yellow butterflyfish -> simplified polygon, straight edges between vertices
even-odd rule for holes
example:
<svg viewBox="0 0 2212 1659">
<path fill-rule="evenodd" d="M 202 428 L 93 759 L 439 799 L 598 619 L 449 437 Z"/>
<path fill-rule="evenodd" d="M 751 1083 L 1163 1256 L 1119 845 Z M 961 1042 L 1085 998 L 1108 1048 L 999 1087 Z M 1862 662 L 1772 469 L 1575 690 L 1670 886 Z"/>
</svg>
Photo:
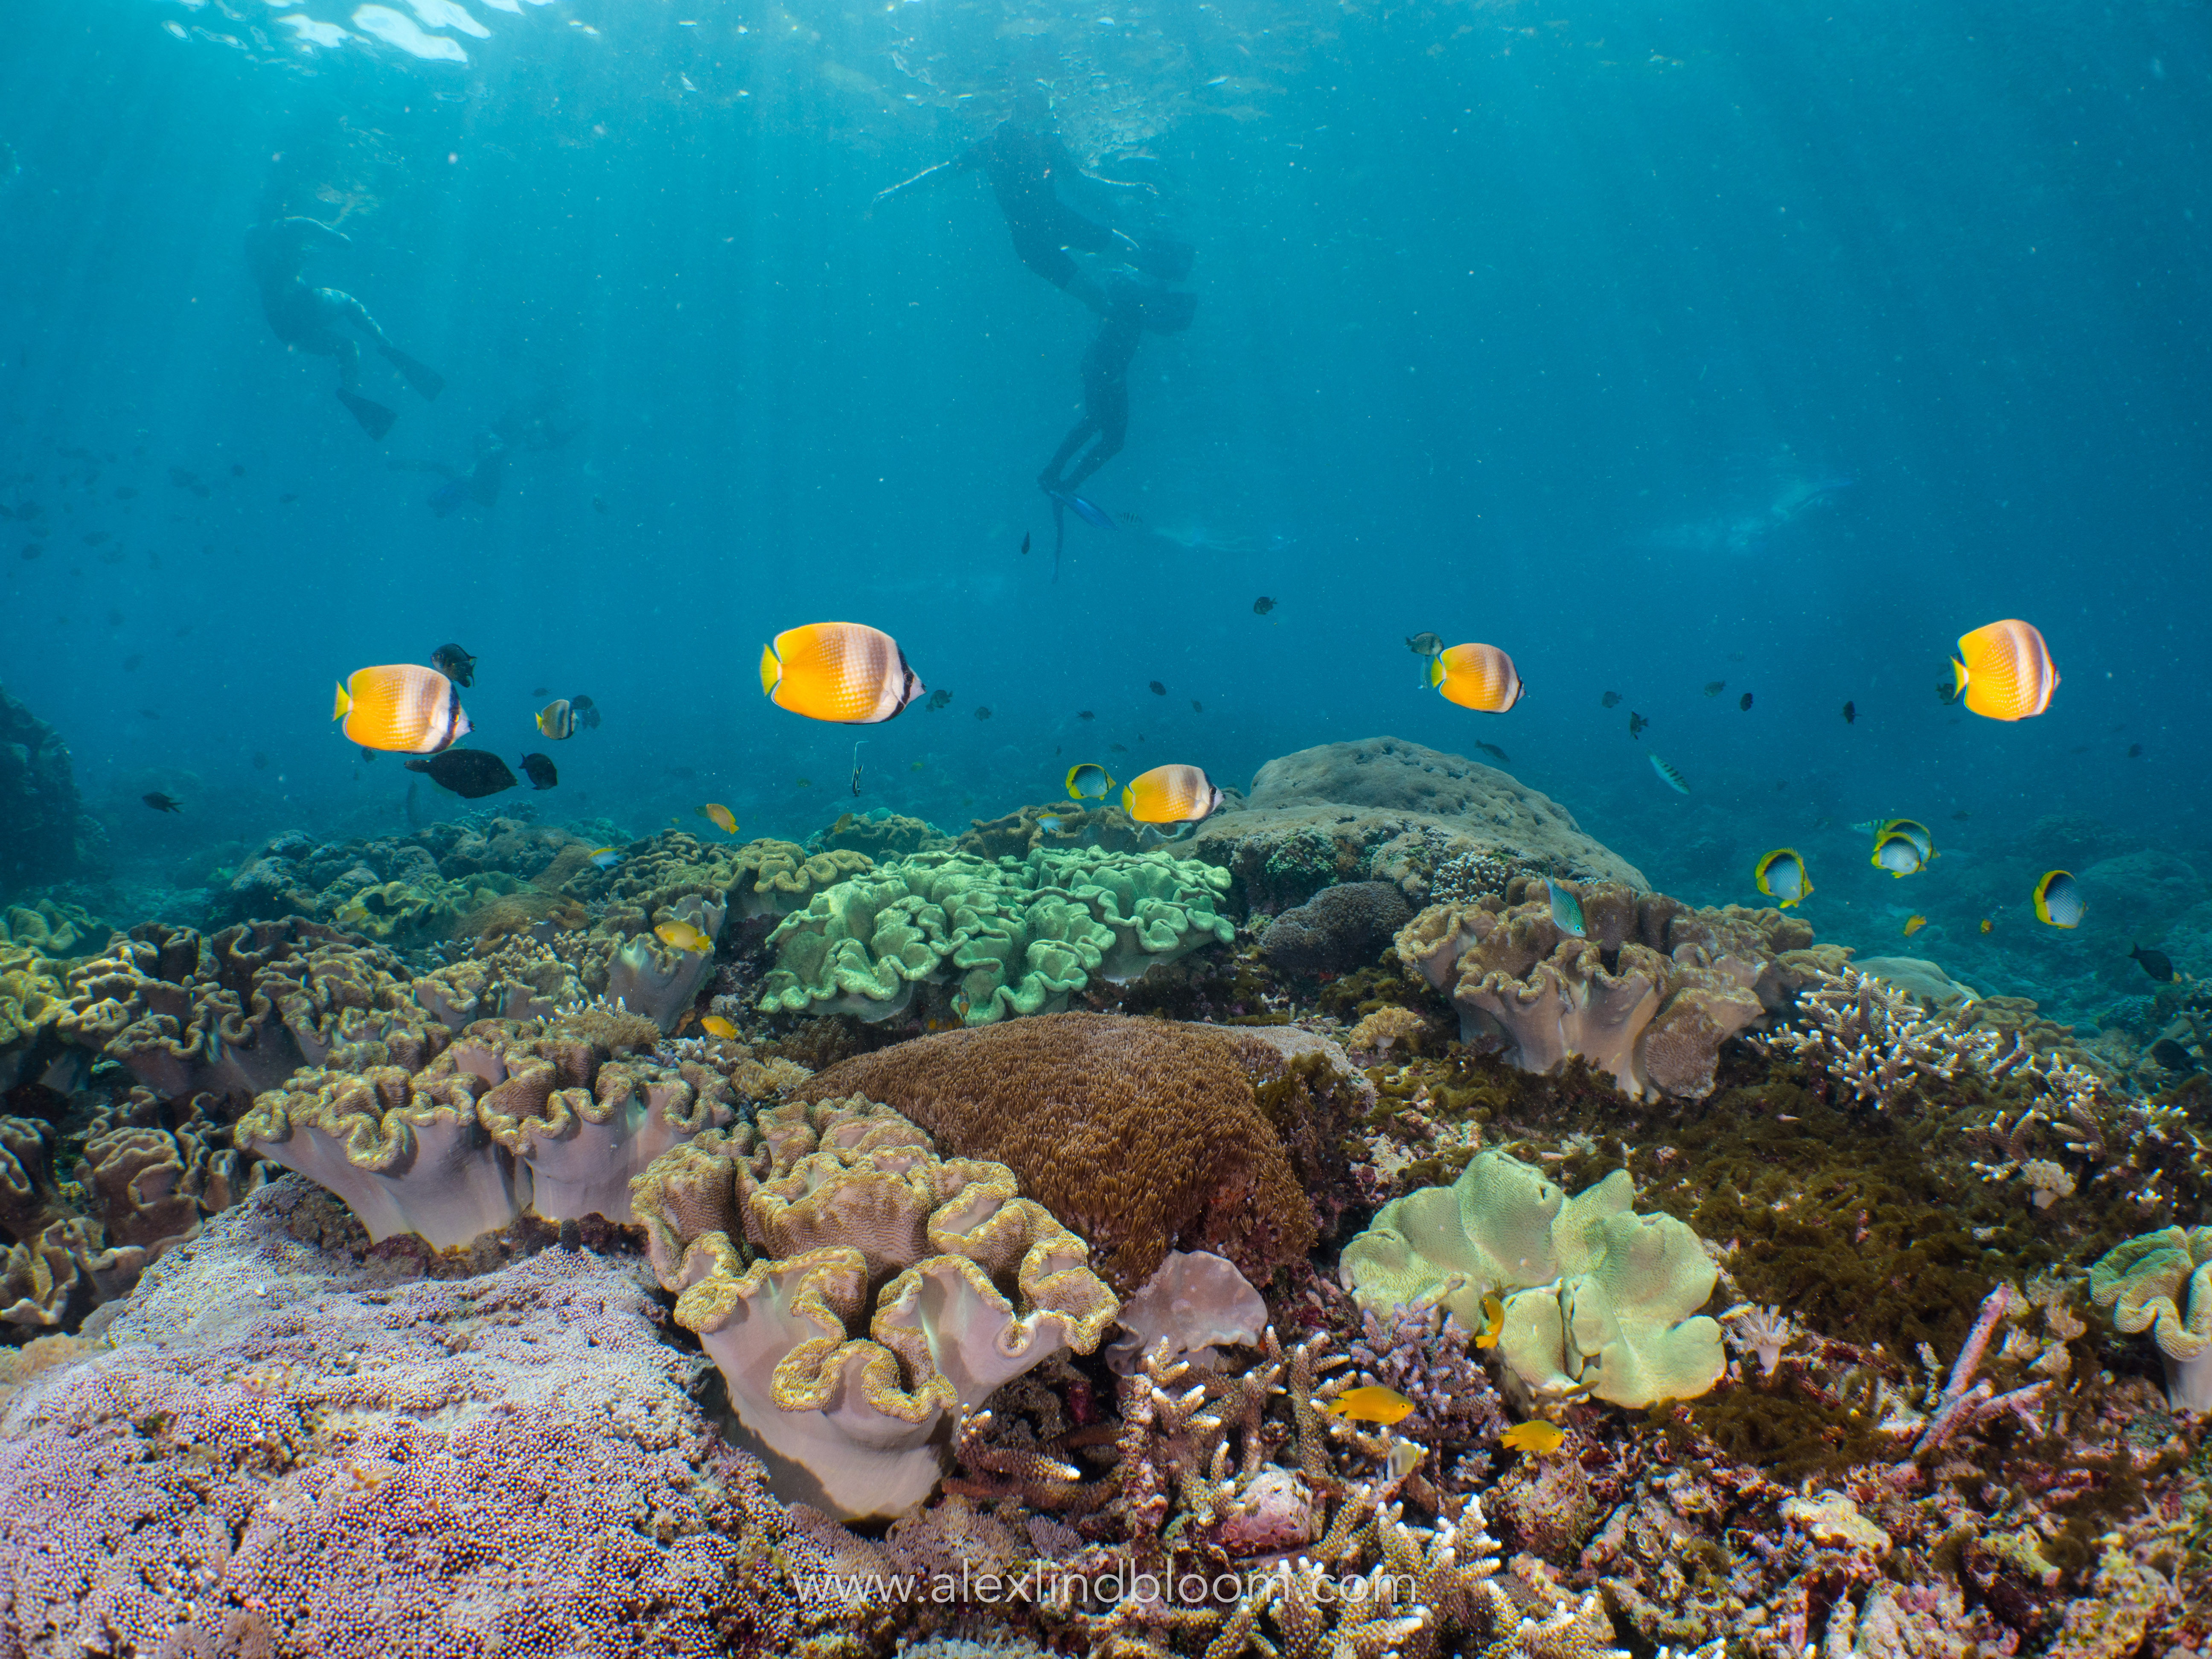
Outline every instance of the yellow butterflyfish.
<svg viewBox="0 0 2212 1659">
<path fill-rule="evenodd" d="M 386 665 L 358 669 L 337 690 L 331 719 L 343 719 L 346 738 L 367 750 L 428 756 L 441 751 L 472 729 L 453 681 L 436 670 L 413 665 Z"/>
<path fill-rule="evenodd" d="M 1954 660 L 1954 699 L 1984 717 L 2008 721 L 2040 714 L 2046 710 L 2060 679 L 2040 631 L 2026 621 L 2008 619 L 1988 624 L 1961 636 L 1958 642 L 1959 658 Z"/>
<path fill-rule="evenodd" d="M 1498 647 L 1487 644 L 1468 643 L 1447 647 L 1431 659 L 1429 672 L 1430 684 L 1448 701 L 1480 712 L 1503 713 L 1515 706 L 1526 691 L 1510 655 Z"/>
<path fill-rule="evenodd" d="M 909 667 L 896 641 L 882 631 L 860 623 L 829 622 L 787 629 L 763 648 L 759 665 L 763 691 L 779 707 L 811 719 L 836 723 L 878 723 L 893 718 L 927 689 Z"/>
<path fill-rule="evenodd" d="M 1197 823 L 1219 809 L 1224 797 L 1201 769 L 1194 765 L 1171 763 L 1151 769 L 1130 781 L 1122 790 L 1121 805 L 1127 816 L 1137 823 L 1156 824 Z"/>
</svg>

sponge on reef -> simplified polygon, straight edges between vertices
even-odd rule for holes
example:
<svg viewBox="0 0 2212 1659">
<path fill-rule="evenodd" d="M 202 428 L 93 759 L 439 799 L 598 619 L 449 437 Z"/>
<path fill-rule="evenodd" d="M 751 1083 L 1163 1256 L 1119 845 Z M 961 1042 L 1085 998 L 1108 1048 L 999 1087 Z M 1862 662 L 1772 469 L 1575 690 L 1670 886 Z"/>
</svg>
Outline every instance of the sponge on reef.
<svg viewBox="0 0 2212 1659">
<path fill-rule="evenodd" d="M 1483 1298 L 1503 1300 L 1500 1354 L 1523 1393 L 1538 1400 L 1572 1399 L 1588 1394 L 1629 1407 L 1703 1395 L 1717 1382 L 1726 1364 L 1719 1326 L 1695 1311 L 1711 1296 L 1717 1273 L 1693 1231 L 1673 1217 L 1633 1213 L 1633 1182 L 1619 1170 L 1571 1200 L 1530 1165 L 1493 1151 L 1480 1154 L 1451 1187 L 1421 1189 L 1385 1205 L 1370 1230 L 1347 1243 L 1340 1259 L 1340 1276 L 1361 1308 L 1380 1312 L 1426 1304 L 1441 1305 L 1470 1330 L 1484 1328 Z"/>
<path fill-rule="evenodd" d="M 887 1103 L 957 1154 L 1004 1163 L 1059 1219 L 1091 1240 L 1108 1279 L 1125 1293 L 1144 1285 L 1173 1247 L 1223 1255 L 1257 1285 L 1308 1251 L 1316 1235 L 1316 1216 L 1282 1143 L 1259 1107 L 1237 1047 L 1227 1036 L 1194 1026 L 1087 1013 L 1063 1013 L 920 1038 L 831 1066 L 793 1091 L 805 1100 L 856 1094 Z"/>
</svg>

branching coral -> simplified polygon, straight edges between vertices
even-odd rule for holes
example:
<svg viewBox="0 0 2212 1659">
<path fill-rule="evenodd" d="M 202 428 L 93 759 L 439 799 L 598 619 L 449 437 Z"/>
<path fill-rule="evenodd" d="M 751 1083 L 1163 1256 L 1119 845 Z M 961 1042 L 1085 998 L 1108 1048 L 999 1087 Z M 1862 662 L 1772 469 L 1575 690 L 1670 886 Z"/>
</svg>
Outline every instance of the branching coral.
<svg viewBox="0 0 2212 1659">
<path fill-rule="evenodd" d="M 1994 1032 L 1966 1030 L 1950 1015 L 1928 1015 L 1911 996 L 1883 981 L 1845 965 L 1838 973 L 1821 973 L 1797 1000 L 1807 1025 L 1779 1029 L 1764 1040 L 1770 1048 L 1785 1052 L 1824 1072 L 1856 1101 L 1887 1111 L 1923 1080 L 1949 1081 L 1968 1068 L 1989 1068 L 2002 1047 Z"/>
<path fill-rule="evenodd" d="M 1504 1299 L 1499 1353 L 1521 1390 L 1539 1400 L 1560 1401 L 1589 1394 L 1630 1407 L 1702 1395 L 1724 1368 L 1719 1326 L 1710 1317 L 1692 1316 L 1713 1290 L 1717 1272 L 1693 1231 L 1669 1216 L 1636 1216 L 1632 1181 L 1620 1170 L 1570 1200 L 1532 1167 L 1492 1151 L 1474 1158 L 1454 1187 L 1426 1188 L 1392 1201 L 1340 1254 L 1340 1276 L 1363 1308 L 1381 1310 L 1441 1304 L 1471 1329 L 1484 1322 L 1480 1301 L 1493 1295 Z"/>
<path fill-rule="evenodd" d="M 1086 1264 L 1087 1248 L 1038 1203 L 1018 1196 L 1014 1174 L 1000 1164 L 937 1157 L 921 1132 L 855 1100 L 772 1110 L 761 1127 L 675 1152 L 634 1183 L 666 1288 L 681 1291 L 676 1315 L 720 1366 L 748 1443 L 765 1460 L 779 1494 L 841 1516 L 895 1515 L 918 1504 L 937 1481 L 958 1414 L 980 1407 L 999 1386 L 1062 1349 L 1095 1350 L 1118 1304 Z"/>
<path fill-rule="evenodd" d="M 807 1099 L 854 1094 L 886 1102 L 957 1152 L 1009 1164 L 1028 1191 L 1098 1247 L 1107 1278 L 1125 1291 L 1140 1286 L 1174 1246 L 1225 1255 L 1254 1283 L 1264 1285 L 1279 1267 L 1303 1256 L 1315 1237 L 1315 1215 L 1277 1133 L 1262 1114 L 1230 1036 L 1200 1027 L 1073 1012 L 924 1037 L 835 1065 L 802 1086 Z"/>
</svg>

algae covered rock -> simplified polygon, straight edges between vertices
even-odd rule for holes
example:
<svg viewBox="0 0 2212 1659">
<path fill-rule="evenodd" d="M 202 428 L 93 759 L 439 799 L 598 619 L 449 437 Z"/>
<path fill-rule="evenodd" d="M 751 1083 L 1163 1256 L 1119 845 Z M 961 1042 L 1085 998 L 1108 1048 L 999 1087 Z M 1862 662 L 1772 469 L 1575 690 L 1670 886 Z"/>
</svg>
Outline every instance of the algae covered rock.
<svg viewBox="0 0 2212 1659">
<path fill-rule="evenodd" d="M 1719 1325 L 1695 1311 L 1711 1296 L 1717 1273 L 1693 1231 L 1674 1217 L 1635 1214 L 1633 1182 L 1620 1170 L 1570 1200 L 1538 1170 L 1495 1151 L 1474 1158 L 1455 1184 L 1411 1193 L 1383 1206 L 1370 1230 L 1347 1243 L 1340 1256 L 1339 1275 L 1361 1307 L 1378 1313 L 1434 1302 L 1474 1330 L 1486 1328 L 1485 1297 L 1503 1303 L 1499 1352 L 1523 1392 L 1536 1399 L 1571 1399 L 1588 1394 L 1630 1408 L 1703 1395 L 1718 1380 L 1726 1364 Z"/>
<path fill-rule="evenodd" d="M 1025 860 L 982 859 L 955 852 L 926 853 L 893 860 L 830 886 L 781 923 L 769 939 L 776 957 L 759 1003 L 769 1012 L 852 1014 L 873 1022 L 907 1012 L 920 985 L 943 987 L 953 1015 L 969 1026 L 1060 1009 L 1094 977 L 1119 982 L 1234 934 L 1234 926 L 1215 908 L 1228 883 L 1218 872 L 1165 856 L 1079 849 L 1033 852 Z"/>
</svg>

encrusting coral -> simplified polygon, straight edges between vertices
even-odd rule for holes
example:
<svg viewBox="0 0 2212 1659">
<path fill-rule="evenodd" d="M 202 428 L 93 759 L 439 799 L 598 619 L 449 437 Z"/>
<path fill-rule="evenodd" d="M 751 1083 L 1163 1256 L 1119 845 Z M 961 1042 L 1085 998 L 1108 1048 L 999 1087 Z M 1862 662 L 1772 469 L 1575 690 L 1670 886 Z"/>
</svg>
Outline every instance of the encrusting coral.
<svg viewBox="0 0 2212 1659">
<path fill-rule="evenodd" d="M 1486 1327 L 1484 1300 L 1503 1299 L 1498 1350 L 1524 1394 L 1542 1402 L 1591 1395 L 1628 1407 L 1703 1395 L 1725 1370 L 1720 1329 L 1713 1319 L 1696 1315 L 1715 1287 L 1717 1271 L 1693 1231 L 1669 1215 L 1636 1215 L 1632 1180 L 1620 1170 L 1571 1200 L 1537 1170 L 1498 1152 L 1478 1154 L 1454 1187 L 1417 1191 L 1385 1206 L 1369 1231 L 1348 1241 L 1340 1255 L 1340 1277 L 1364 1310 L 1442 1306 L 1471 1330 Z"/>
<path fill-rule="evenodd" d="M 1042 1205 L 1018 1195 L 1014 1173 L 998 1163 L 937 1157 L 926 1134 L 872 1103 L 855 1097 L 770 1109 L 730 1136 L 699 1140 L 658 1162 L 635 1182 L 635 1206 L 647 1224 L 665 1287 L 680 1293 L 675 1316 L 718 1364 L 749 1447 L 764 1460 L 779 1495 L 844 1517 L 896 1515 L 919 1504 L 939 1479 L 959 1414 L 979 1408 L 1000 1385 L 1063 1349 L 1092 1352 L 1119 1304 L 1087 1264 L 1087 1248 Z"/>
<path fill-rule="evenodd" d="M 806 1099 L 857 1094 L 887 1103 L 957 1152 L 1008 1164 L 1029 1192 L 1098 1248 L 1105 1276 L 1120 1290 L 1133 1292 L 1175 1247 L 1224 1255 L 1255 1285 L 1305 1254 L 1316 1236 L 1316 1215 L 1281 1140 L 1256 1100 L 1232 1032 L 1157 1021 L 1072 1012 L 923 1037 L 838 1063 L 812 1078 L 797 1091 Z"/>
<path fill-rule="evenodd" d="M 1726 1039 L 1780 1011 L 1826 957 L 1809 951 L 1810 926 L 1775 911 L 1695 910 L 1664 896 L 1642 895 L 1619 883 L 1589 883 L 1577 890 L 1587 937 L 1569 934 L 1555 921 L 1543 884 L 1516 877 L 1503 900 L 1429 907 L 1397 934 L 1398 959 L 1451 999 L 1461 1015 L 1462 1040 L 1501 1039 L 1509 1064 L 1548 1075 L 1577 1055 L 1607 1073 L 1631 1097 L 1702 1098 L 1712 1091 L 1719 1049 Z"/>
<path fill-rule="evenodd" d="M 455 1248 L 511 1223 L 527 1207 L 552 1221 L 597 1213 L 615 1223 L 630 1220 L 629 1182 L 665 1150 L 734 1117 L 738 1101 L 722 1074 L 690 1061 L 672 1069 L 645 1060 L 619 1060 L 587 1030 L 560 1020 L 477 1023 L 421 1071 L 378 1065 L 358 1070 L 303 1069 L 282 1088 L 263 1093 L 234 1127 L 238 1146 L 307 1175 L 342 1198 L 376 1241 L 411 1231 L 438 1249 Z"/>
<path fill-rule="evenodd" d="M 1060 1010 L 1094 978 L 1121 982 L 1203 946 L 1233 938 L 1234 925 L 1216 910 L 1228 880 L 1216 871 L 1159 854 L 1118 854 L 1088 848 L 1032 854 L 1021 863 L 936 851 L 898 859 L 831 887 L 781 922 L 769 938 L 777 959 L 763 984 L 762 1009 L 792 1013 L 848 1013 L 872 1022 L 906 1013 L 921 986 L 944 987 L 952 1015 L 969 1026 Z"/>
</svg>

